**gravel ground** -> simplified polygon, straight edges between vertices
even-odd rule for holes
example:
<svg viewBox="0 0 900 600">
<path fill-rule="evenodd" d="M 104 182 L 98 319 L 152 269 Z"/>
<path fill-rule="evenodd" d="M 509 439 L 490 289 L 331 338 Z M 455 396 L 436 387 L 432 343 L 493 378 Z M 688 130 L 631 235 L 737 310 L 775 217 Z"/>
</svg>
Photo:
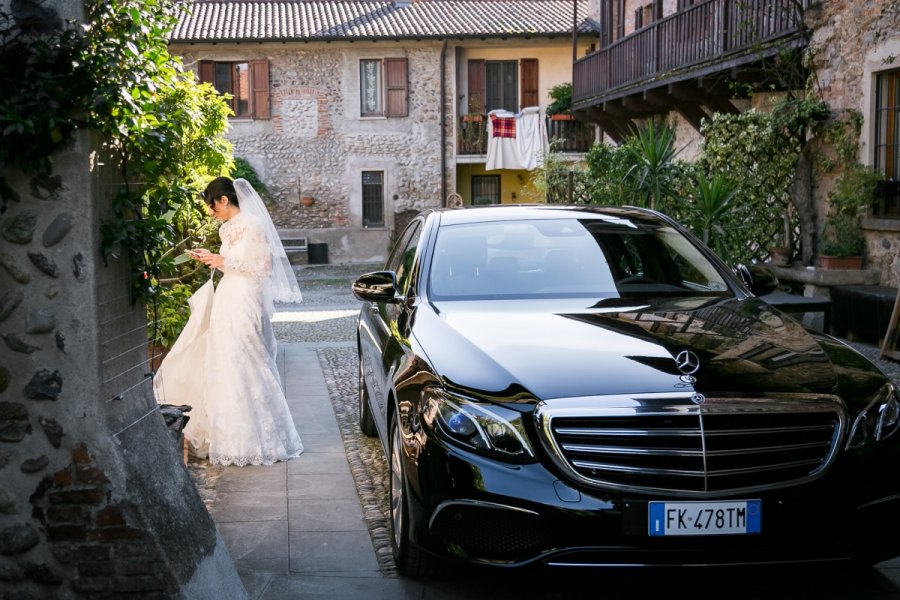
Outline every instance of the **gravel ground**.
<svg viewBox="0 0 900 600">
<path fill-rule="evenodd" d="M 378 438 L 368 438 L 361 433 L 358 426 L 357 361 L 355 346 L 355 323 L 360 304 L 350 292 L 350 284 L 355 277 L 365 272 L 379 269 L 381 265 L 326 265 L 322 266 L 299 266 L 295 268 L 304 298 L 302 303 L 280 307 L 272 322 L 279 342 L 321 344 L 317 351 L 341 433 L 345 449 L 382 572 L 389 576 L 397 576 L 391 556 L 389 530 L 389 500 L 387 464 Z M 188 467 L 207 508 L 214 506 L 216 483 L 223 468 L 192 458 Z M 879 348 L 871 344 L 853 342 L 849 343 L 874 362 L 900 386 L 900 362 L 881 358 Z"/>
</svg>

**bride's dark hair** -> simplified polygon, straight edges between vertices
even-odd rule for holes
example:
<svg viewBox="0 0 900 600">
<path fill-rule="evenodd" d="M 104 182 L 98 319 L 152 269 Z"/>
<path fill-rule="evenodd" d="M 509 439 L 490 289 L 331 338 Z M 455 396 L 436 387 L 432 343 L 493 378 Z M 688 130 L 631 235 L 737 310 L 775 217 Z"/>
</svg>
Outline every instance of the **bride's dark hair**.
<svg viewBox="0 0 900 600">
<path fill-rule="evenodd" d="M 205 189 L 202 195 L 204 201 L 208 206 L 212 207 L 215 201 L 223 196 L 227 197 L 230 203 L 239 208 L 239 203 L 233 181 L 227 177 L 218 177 L 210 182 Z"/>
</svg>

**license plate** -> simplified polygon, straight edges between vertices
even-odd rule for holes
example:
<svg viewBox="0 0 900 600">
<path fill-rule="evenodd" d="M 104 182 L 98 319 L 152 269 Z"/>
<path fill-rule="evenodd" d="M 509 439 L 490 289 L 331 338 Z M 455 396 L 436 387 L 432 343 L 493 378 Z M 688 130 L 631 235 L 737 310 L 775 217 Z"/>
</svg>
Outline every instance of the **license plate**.
<svg viewBox="0 0 900 600">
<path fill-rule="evenodd" d="M 649 502 L 649 536 L 692 536 L 756 534 L 761 531 L 761 500 L 697 502 Z"/>
</svg>

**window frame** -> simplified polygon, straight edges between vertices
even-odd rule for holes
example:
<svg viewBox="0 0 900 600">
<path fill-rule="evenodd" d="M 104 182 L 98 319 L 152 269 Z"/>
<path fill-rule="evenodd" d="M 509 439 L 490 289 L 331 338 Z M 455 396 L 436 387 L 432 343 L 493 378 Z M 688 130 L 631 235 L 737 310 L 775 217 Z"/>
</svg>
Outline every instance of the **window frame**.
<svg viewBox="0 0 900 600">
<path fill-rule="evenodd" d="M 238 59 L 240 60 L 200 60 L 198 66 L 198 77 L 201 82 L 210 84 L 221 94 L 231 96 L 227 100 L 232 111 L 229 119 L 244 120 L 270 120 L 269 66 L 267 60 Z M 229 81 L 227 86 L 218 85 L 219 70 L 221 66 L 226 66 L 229 74 Z M 241 86 L 236 90 L 236 83 L 241 79 L 238 75 L 240 65 L 246 65 L 246 86 Z M 238 108 L 241 102 L 246 102 L 247 109 L 239 113 Z M 244 90 L 244 94 L 236 93 Z"/>
<path fill-rule="evenodd" d="M 879 72 L 876 76 L 875 97 L 874 164 L 887 180 L 900 180 L 900 70 Z"/>
<path fill-rule="evenodd" d="M 471 205 L 498 205 L 502 203 L 502 190 L 501 185 L 502 183 L 500 175 L 486 174 L 475 174 L 471 176 Z M 476 183 L 481 181 L 493 183 L 496 190 L 496 201 L 487 203 L 481 202 L 476 203 L 476 198 L 475 194 L 476 190 Z"/>
<path fill-rule="evenodd" d="M 360 177 L 361 219 L 363 228 L 382 228 L 386 227 L 385 214 L 385 180 L 386 174 L 384 170 L 367 169 L 360 172 Z M 367 199 L 367 189 L 371 188 L 374 184 L 366 182 L 366 175 L 377 174 L 381 180 L 377 185 L 380 189 L 379 197 L 380 207 L 380 222 L 369 222 L 371 215 L 366 214 L 370 211 L 373 204 L 370 199 Z"/>
<path fill-rule="evenodd" d="M 409 77 L 408 60 L 404 57 L 365 57 L 359 59 L 359 112 L 360 118 L 388 118 L 407 117 L 409 113 Z M 375 89 L 371 97 L 377 101 L 378 105 L 367 110 L 367 92 L 370 88 L 367 84 L 367 76 L 371 73 L 363 68 L 369 64 L 374 65 Z"/>
</svg>

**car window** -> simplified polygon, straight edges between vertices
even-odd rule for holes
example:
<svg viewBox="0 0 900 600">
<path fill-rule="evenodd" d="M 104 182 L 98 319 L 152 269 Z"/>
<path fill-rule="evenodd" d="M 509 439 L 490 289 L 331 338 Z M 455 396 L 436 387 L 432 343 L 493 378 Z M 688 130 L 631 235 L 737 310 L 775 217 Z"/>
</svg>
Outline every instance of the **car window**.
<svg viewBox="0 0 900 600">
<path fill-rule="evenodd" d="M 422 226 L 421 221 L 415 221 L 407 227 L 387 262 L 386 269 L 395 272 L 397 279 L 399 292 L 404 295 L 406 294 L 410 280 L 416 251 L 421 234 Z"/>
<path fill-rule="evenodd" d="M 719 272 L 688 239 L 675 229 L 658 223 L 607 218 L 592 220 L 562 219 L 505 221 L 441 226 L 437 237 L 429 282 L 431 295 L 436 298 L 519 298 L 565 296 L 617 297 L 643 293 L 669 294 L 726 293 L 728 288 Z"/>
</svg>

